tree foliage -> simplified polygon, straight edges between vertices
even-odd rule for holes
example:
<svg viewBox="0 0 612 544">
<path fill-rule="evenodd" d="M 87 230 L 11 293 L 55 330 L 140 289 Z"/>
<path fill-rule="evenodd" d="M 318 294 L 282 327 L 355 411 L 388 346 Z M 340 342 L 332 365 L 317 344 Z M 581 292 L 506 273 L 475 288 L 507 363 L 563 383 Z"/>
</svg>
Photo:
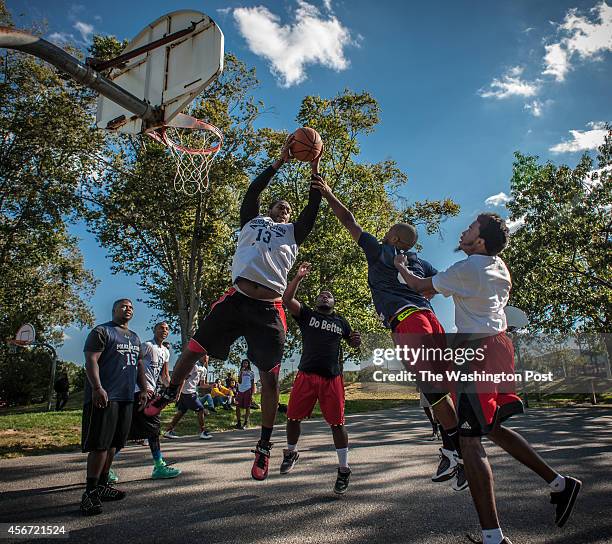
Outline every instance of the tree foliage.
<svg viewBox="0 0 612 544">
<path fill-rule="evenodd" d="M 608 334 L 608 352 L 612 355 L 610 336 L 612 329 L 612 132 L 609 132 L 599 152 L 596 169 L 591 157 L 585 153 L 574 169 L 565 165 L 557 166 L 552 163 L 540 164 L 537 157 L 517 153 L 511 183 L 512 201 L 507 204 L 513 220 L 523 219 L 524 223 L 513 236 L 504 256 L 514 277 L 511 303 L 527 311 L 533 330 L 567 333 L 575 330 Z"/>
<path fill-rule="evenodd" d="M 92 127 L 94 100 L 92 93 L 66 79 L 39 59 L 7 49 L 0 59 L 0 277 L 0 337 L 13 336 L 20 325 L 27 321 L 33 323 L 42 339 L 61 341 L 59 329 L 72 324 L 90 323 L 92 317 L 86 299 L 95 285 L 94 277 L 85 269 L 76 238 L 69 234 L 66 221 L 75 217 L 82 205 L 76 193 L 84 174 L 93 170 L 97 166 L 89 154 L 102 145 L 102 138 Z M 7 13 L 2 4 L 2 18 L 6 19 Z"/>
</svg>

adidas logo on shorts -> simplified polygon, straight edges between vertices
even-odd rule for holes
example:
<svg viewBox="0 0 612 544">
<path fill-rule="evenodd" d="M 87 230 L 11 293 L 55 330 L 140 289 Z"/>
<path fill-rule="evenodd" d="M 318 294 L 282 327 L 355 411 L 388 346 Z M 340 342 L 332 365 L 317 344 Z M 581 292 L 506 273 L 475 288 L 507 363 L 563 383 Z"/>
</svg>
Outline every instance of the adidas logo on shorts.
<svg viewBox="0 0 612 544">
<path fill-rule="evenodd" d="M 471 426 L 470 425 L 466 420 L 461 426 L 462 429 L 466 429 L 471 430 Z"/>
</svg>

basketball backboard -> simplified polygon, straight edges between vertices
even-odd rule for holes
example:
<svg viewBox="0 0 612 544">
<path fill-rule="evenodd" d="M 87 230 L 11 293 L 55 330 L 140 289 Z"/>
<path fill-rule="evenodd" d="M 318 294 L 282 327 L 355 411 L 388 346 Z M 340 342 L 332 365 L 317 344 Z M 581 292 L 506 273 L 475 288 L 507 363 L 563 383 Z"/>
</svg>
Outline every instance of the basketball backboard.
<svg viewBox="0 0 612 544">
<path fill-rule="evenodd" d="M 180 10 L 166 14 L 147 26 L 131 41 L 122 54 L 131 52 L 170 35 L 188 29 L 192 29 L 175 40 L 130 58 L 123 66 L 113 69 L 107 78 L 140 99 L 162 109 L 164 124 L 168 124 L 198 96 L 203 90 L 219 76 L 223 69 L 224 43 L 223 33 L 210 17 L 201 12 L 193 10 Z M 144 127 L 141 119 L 109 98 L 101 95 L 98 101 L 97 127 L 132 134 L 138 134 L 156 127 Z"/>
<path fill-rule="evenodd" d="M 14 343 L 18 345 L 23 345 L 23 346 L 31 344 L 35 341 L 35 329 L 30 323 L 26 323 L 20 327 L 15 336 Z"/>
</svg>

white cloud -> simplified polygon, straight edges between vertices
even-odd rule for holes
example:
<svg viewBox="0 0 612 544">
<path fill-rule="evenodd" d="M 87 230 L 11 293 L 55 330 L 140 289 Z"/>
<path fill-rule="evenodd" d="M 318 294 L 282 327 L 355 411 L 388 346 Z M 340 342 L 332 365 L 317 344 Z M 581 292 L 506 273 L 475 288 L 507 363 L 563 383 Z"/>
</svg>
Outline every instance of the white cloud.
<svg viewBox="0 0 612 544">
<path fill-rule="evenodd" d="M 499 206 L 504 205 L 511 200 L 510 196 L 503 192 L 497 194 L 489 197 L 485 200 L 485 204 L 491 206 L 495 206 L 495 207 Z"/>
<path fill-rule="evenodd" d="M 494 98 L 499 100 L 515 96 L 530 97 L 534 96 L 538 93 L 540 85 L 538 81 L 531 82 L 521 79 L 522 74 L 524 69 L 518 65 L 510 68 L 500 79 L 496 78 L 491 82 L 488 89 L 479 89 L 479 95 L 484 98 Z"/>
<path fill-rule="evenodd" d="M 541 101 L 535 100 L 530 103 L 526 103 L 523 108 L 528 111 L 535 117 L 541 117 L 542 115 L 542 110 L 543 104 Z"/>
<path fill-rule="evenodd" d="M 80 21 L 76 21 L 73 26 L 80 34 L 84 42 L 89 43 L 92 37 L 94 29 L 93 25 Z"/>
<path fill-rule="evenodd" d="M 331 0 L 323 0 L 323 4 L 325 8 L 328 12 L 332 12 L 332 5 Z"/>
<path fill-rule="evenodd" d="M 595 149 L 602 145 L 607 131 L 605 127 L 605 123 L 599 122 L 592 122 L 588 124 L 589 130 L 570 130 L 571 139 L 552 146 L 549 150 L 554 153 L 569 153 Z"/>
<path fill-rule="evenodd" d="M 563 49 L 559 43 L 545 46 L 546 53 L 544 59 L 544 61 L 546 68 L 542 73 L 546 75 L 551 75 L 558 81 L 563 81 L 567 72 L 569 71 L 570 66 L 567 52 Z"/>
<path fill-rule="evenodd" d="M 306 79 L 306 65 L 320 64 L 337 71 L 345 70 L 349 64 L 343 49 L 353 43 L 349 30 L 332 14 L 324 18 L 316 7 L 302 0 L 298 0 L 293 23 L 282 25 L 279 16 L 273 13 L 263 6 L 237 8 L 232 12 L 240 32 L 247 42 L 249 49 L 255 54 L 263 57 L 270 62 L 272 72 L 280 78 L 281 85 L 287 87 L 298 84 Z"/>
<path fill-rule="evenodd" d="M 605 51 L 612 51 L 612 8 L 603 1 L 589 11 L 594 15 L 591 21 L 587 16 L 580 15 L 577 9 L 573 8 L 568 11 L 563 22 L 558 28 L 560 33 L 563 37 L 559 42 L 545 46 L 546 54 L 544 58 L 545 69 L 543 73 L 554 76 L 557 81 L 563 81 L 571 66 L 572 59 L 576 56 L 583 60 L 602 60 Z"/>
<path fill-rule="evenodd" d="M 231 7 L 228 7 L 224 8 L 220 8 L 216 10 L 218 13 L 225 16 L 231 13 L 232 9 Z"/>
<path fill-rule="evenodd" d="M 54 32 L 48 36 L 49 41 L 53 42 L 57 44 L 62 45 L 69 42 L 74 41 L 74 35 L 69 33 L 59 32 Z"/>
<path fill-rule="evenodd" d="M 512 234 L 519 230 L 525 223 L 525 217 L 523 216 L 524 217 L 520 217 L 516 220 L 512 220 L 508 219 L 506 220 L 506 224 L 508 228 L 510 233 Z"/>
</svg>

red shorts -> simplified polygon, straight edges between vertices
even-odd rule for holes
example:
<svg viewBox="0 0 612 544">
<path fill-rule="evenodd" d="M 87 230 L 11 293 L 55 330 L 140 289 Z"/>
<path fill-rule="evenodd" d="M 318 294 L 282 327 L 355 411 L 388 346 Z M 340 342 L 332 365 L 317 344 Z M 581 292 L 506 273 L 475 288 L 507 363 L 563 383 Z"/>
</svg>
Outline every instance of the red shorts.
<svg viewBox="0 0 612 544">
<path fill-rule="evenodd" d="M 325 421 L 330 425 L 344 425 L 344 411 L 345 399 L 343 379 L 342 375 L 329 378 L 323 377 L 316 374 L 298 371 L 291 392 L 287 410 L 287 419 L 301 420 L 310 416 L 318 399 Z"/>
<path fill-rule="evenodd" d="M 240 408 L 250 408 L 252 400 L 252 389 L 248 389 L 247 391 L 243 392 L 238 391 L 236 394 L 235 401 L 236 406 Z"/>
<path fill-rule="evenodd" d="M 500 379 L 506 376 L 510 378 L 514 375 L 514 349 L 511 341 L 503 331 L 497 335 L 480 339 L 469 343 L 470 348 L 483 348 L 484 360 L 480 361 L 472 361 L 463 365 L 456 365 L 455 368 L 467 373 L 477 373 L 481 376 L 490 375 L 489 379 L 467 382 L 459 381 L 456 385 L 456 403 L 459 423 L 458 425 L 460 434 L 466 436 L 482 436 L 487 434 L 499 423 L 515 414 L 523 412 L 523 403 L 516 394 L 515 380 L 509 379 Z"/>
<path fill-rule="evenodd" d="M 451 362 L 442 361 L 436 354 L 447 347 L 444 329 L 433 312 L 429 310 L 418 310 L 395 325 L 391 336 L 396 346 L 418 349 L 438 349 L 437 353 L 433 350 L 431 355 L 403 360 L 406 370 L 414 372 L 420 389 L 432 406 L 447 395 L 450 389 L 446 377 L 446 371 L 451 368 Z M 441 374 L 445 377 L 443 381 L 423 380 L 421 372 L 430 371 L 436 374 Z"/>
</svg>

